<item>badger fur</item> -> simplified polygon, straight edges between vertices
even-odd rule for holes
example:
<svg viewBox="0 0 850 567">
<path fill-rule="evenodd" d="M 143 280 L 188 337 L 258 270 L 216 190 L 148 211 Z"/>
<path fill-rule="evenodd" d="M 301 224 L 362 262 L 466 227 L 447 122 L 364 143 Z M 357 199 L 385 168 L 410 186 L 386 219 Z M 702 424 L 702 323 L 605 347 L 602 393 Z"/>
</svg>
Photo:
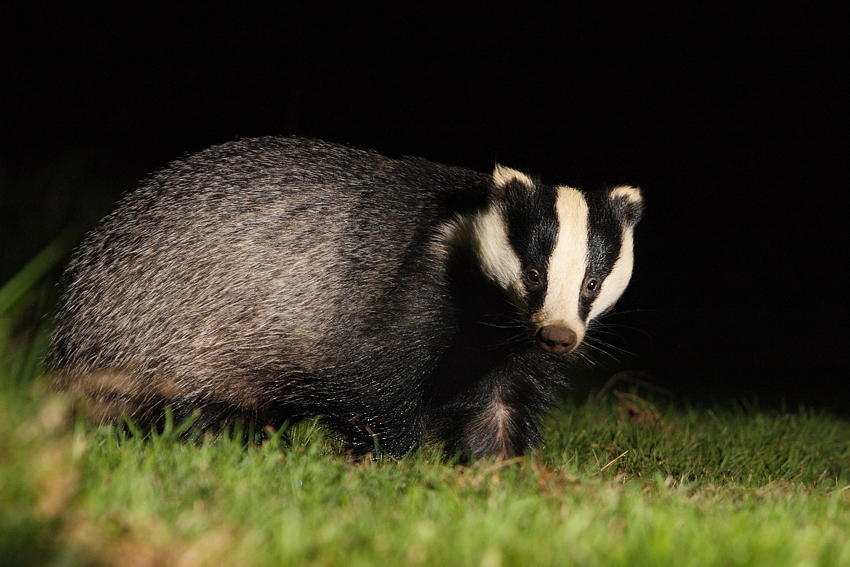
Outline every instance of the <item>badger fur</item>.
<svg viewBox="0 0 850 567">
<path fill-rule="evenodd" d="M 269 137 L 226 143 L 173 163 L 134 190 L 86 238 L 73 255 L 63 277 L 64 290 L 49 358 L 59 388 L 87 397 L 99 413 L 115 418 L 125 412 L 141 423 L 157 423 L 168 403 L 179 420 L 199 408 L 201 426 L 210 427 L 236 418 L 275 428 L 309 416 L 323 416 L 357 454 L 379 447 L 400 457 L 429 439 L 442 442 L 448 452 L 477 456 L 522 454 L 539 441 L 538 424 L 564 380 L 562 361 L 582 343 L 588 323 L 613 306 L 630 281 L 633 258 L 633 229 L 643 211 L 640 191 L 627 186 L 595 192 L 545 185 L 513 169 L 497 166 L 491 176 L 415 158 L 391 159 L 376 153 L 306 139 Z"/>
</svg>

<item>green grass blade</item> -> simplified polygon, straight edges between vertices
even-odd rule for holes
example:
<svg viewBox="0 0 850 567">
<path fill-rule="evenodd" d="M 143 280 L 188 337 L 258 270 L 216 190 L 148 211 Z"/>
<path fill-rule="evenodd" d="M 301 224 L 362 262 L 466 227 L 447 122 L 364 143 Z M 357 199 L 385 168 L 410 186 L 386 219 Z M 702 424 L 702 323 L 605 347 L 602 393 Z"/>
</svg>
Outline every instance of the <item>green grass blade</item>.
<svg viewBox="0 0 850 567">
<path fill-rule="evenodd" d="M 26 293 L 35 287 L 38 283 L 57 263 L 63 259 L 72 246 L 69 232 L 66 233 L 50 243 L 7 282 L 0 289 L 0 316 L 5 315 L 13 306 L 17 304 Z"/>
</svg>

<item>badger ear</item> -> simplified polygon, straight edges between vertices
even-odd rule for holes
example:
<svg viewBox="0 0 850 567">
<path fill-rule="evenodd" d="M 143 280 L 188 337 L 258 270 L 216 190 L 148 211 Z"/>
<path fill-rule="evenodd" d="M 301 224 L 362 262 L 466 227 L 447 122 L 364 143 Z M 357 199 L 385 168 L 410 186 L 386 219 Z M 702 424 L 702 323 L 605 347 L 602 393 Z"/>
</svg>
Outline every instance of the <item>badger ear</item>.
<svg viewBox="0 0 850 567">
<path fill-rule="evenodd" d="M 637 224 L 642 216 L 644 206 L 641 191 L 637 188 L 629 186 L 620 186 L 610 190 L 609 197 L 616 213 L 621 220 L 628 226 L 633 226 Z"/>
<path fill-rule="evenodd" d="M 507 185 L 513 182 L 517 182 L 529 188 L 533 188 L 534 184 L 530 177 L 521 172 L 511 168 L 502 166 L 496 163 L 492 176 L 494 185 L 499 194 L 503 194 Z"/>
</svg>

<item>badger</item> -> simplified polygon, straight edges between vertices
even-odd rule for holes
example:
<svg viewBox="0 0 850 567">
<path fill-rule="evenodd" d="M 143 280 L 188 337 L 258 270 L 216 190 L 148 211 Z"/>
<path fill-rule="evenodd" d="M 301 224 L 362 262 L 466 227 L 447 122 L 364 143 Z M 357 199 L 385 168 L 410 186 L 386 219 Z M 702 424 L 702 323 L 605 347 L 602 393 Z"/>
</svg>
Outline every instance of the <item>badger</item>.
<svg viewBox="0 0 850 567">
<path fill-rule="evenodd" d="M 96 413 L 113 420 L 124 414 L 142 424 L 161 423 L 166 405 L 178 420 L 200 412 L 198 426 L 211 429 L 235 420 L 276 428 L 319 415 L 354 454 L 383 453 L 399 458 L 427 442 L 441 443 L 447 453 L 476 457 L 521 455 L 540 442 L 540 422 L 566 381 L 565 364 L 582 344 L 589 324 L 611 308 L 629 284 L 633 265 L 633 230 L 643 211 L 641 191 L 628 185 L 588 192 L 549 184 L 499 164 L 490 175 L 410 157 L 392 159 L 375 152 L 301 138 L 266 137 L 225 143 L 172 163 L 126 195 L 74 251 L 62 278 L 62 294 L 48 361 L 59 389 L 87 398 Z"/>
</svg>

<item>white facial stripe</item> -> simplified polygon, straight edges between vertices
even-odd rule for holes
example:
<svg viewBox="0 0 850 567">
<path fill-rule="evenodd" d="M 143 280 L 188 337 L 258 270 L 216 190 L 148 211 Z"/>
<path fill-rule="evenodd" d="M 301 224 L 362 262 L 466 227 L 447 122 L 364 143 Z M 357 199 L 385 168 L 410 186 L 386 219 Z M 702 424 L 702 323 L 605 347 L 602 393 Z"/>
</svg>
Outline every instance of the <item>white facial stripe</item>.
<svg viewBox="0 0 850 567">
<path fill-rule="evenodd" d="M 496 206 L 491 205 L 483 212 L 475 216 L 472 220 L 473 242 L 483 271 L 503 288 L 508 291 L 518 300 L 525 296 L 525 289 L 521 280 L 521 263 L 509 241 L 505 222 L 501 211 Z"/>
<path fill-rule="evenodd" d="M 599 294 L 596 298 L 588 317 L 588 322 L 613 305 L 619 298 L 627 287 L 631 277 L 633 266 L 633 230 L 630 226 L 623 230 L 621 252 L 612 270 L 603 283 Z"/>
<path fill-rule="evenodd" d="M 579 314 L 580 292 L 587 268 L 588 205 L 582 193 L 574 189 L 562 186 L 557 188 L 558 193 L 556 207 L 560 226 L 557 241 L 549 262 L 547 292 L 543 307 L 535 318 L 538 325 L 562 323 L 575 331 L 580 342 L 584 335 L 585 325 Z"/>
<path fill-rule="evenodd" d="M 533 187 L 533 181 L 525 174 L 514 169 L 496 164 L 493 173 L 494 184 L 498 187 L 503 187 L 508 183 L 515 179 L 529 187 Z"/>
</svg>

